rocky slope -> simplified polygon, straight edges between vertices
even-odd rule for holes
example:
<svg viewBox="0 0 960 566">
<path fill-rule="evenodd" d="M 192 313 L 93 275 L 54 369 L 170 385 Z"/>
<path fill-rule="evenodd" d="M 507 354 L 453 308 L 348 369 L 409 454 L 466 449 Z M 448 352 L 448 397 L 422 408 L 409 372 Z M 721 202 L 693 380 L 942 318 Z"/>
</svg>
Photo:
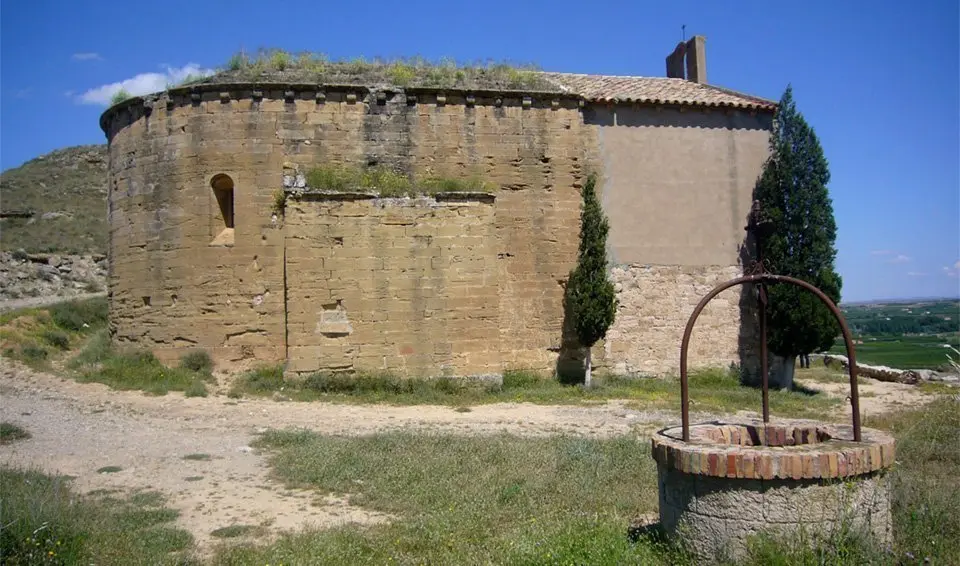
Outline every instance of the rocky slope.
<svg viewBox="0 0 960 566">
<path fill-rule="evenodd" d="M 106 213 L 107 181 L 107 145 L 88 145 L 64 148 L 36 158 L 0 174 L 0 249 L 7 251 L 22 249 L 29 253 L 50 252 L 65 254 L 105 254 L 108 233 Z"/>
<path fill-rule="evenodd" d="M 0 307 L 7 302 L 20 299 L 62 297 L 71 297 L 79 295 L 104 291 L 107 267 L 106 256 L 101 254 L 85 255 L 29 254 L 22 251 L 12 253 L 0 252 Z"/>
</svg>

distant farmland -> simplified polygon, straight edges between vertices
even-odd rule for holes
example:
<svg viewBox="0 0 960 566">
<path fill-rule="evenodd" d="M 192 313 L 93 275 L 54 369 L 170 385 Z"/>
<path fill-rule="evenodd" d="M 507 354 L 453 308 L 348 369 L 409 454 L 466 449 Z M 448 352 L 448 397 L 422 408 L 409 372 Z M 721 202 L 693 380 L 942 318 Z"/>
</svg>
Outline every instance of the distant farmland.
<svg viewBox="0 0 960 566">
<path fill-rule="evenodd" d="M 863 344 L 856 344 L 857 360 L 862 363 L 889 366 L 903 369 L 935 369 L 946 364 L 948 354 L 956 355 L 947 345 L 960 349 L 960 300 L 932 300 L 897 303 L 881 303 L 844 305 L 842 309 L 856 340 Z M 830 352 L 844 354 L 843 342 L 838 339 Z"/>
</svg>

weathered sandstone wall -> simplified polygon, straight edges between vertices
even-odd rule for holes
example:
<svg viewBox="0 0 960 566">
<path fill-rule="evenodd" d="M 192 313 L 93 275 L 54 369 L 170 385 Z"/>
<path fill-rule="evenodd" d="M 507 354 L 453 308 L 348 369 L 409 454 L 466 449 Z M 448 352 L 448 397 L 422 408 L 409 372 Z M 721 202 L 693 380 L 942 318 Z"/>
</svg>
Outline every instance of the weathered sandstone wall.
<svg viewBox="0 0 960 566">
<path fill-rule="evenodd" d="M 110 246 L 111 319 L 116 341 L 150 348 L 167 360 L 194 346 L 209 349 L 219 361 L 283 361 L 288 344 L 284 292 L 296 286 L 290 265 L 284 282 L 285 218 L 273 213 L 274 193 L 281 189 L 284 163 L 309 167 L 320 164 L 387 165 L 421 176 L 478 176 L 501 187 L 491 213 L 495 278 L 498 283 L 497 341 L 488 348 L 498 352 L 502 366 L 553 370 L 562 322 L 562 284 L 575 261 L 580 196 L 586 158 L 595 146 L 590 128 L 584 128 L 576 99 L 555 94 L 527 100 L 520 96 L 421 93 L 368 93 L 362 88 L 319 91 L 307 87 L 264 91 L 203 87 L 207 90 L 177 89 L 155 100 L 130 102 L 108 111 L 101 122 L 111 143 Z M 233 230 L 231 235 L 212 186 L 217 175 L 227 175 L 233 183 Z"/>
<path fill-rule="evenodd" d="M 296 372 L 357 369 L 367 371 L 384 370 L 418 376 L 495 374 L 500 372 L 499 295 L 497 244 L 493 198 L 367 198 L 360 196 L 307 195 L 291 200 L 286 209 L 286 225 L 288 370 Z"/>
</svg>

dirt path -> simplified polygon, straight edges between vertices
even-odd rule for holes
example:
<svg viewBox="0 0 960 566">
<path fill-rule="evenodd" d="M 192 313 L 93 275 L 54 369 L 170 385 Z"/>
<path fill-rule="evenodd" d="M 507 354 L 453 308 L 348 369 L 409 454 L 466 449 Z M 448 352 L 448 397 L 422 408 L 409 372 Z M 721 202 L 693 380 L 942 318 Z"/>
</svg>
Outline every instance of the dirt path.
<svg viewBox="0 0 960 566">
<path fill-rule="evenodd" d="M 371 523 L 388 518 L 347 504 L 344 499 L 309 491 L 287 489 L 270 478 L 266 459 L 248 446 L 258 434 L 269 428 L 302 427 L 323 433 L 356 435 L 407 428 L 460 433 L 496 433 L 502 431 L 526 435 L 579 434 L 599 437 L 629 433 L 647 434 L 678 417 L 666 411 L 634 411 L 618 400 L 592 406 L 555 406 L 508 403 L 473 406 L 469 412 L 459 412 L 448 406 L 402 406 L 280 402 L 268 400 L 232 400 L 225 397 L 186 398 L 179 394 L 151 398 L 139 392 L 118 392 L 98 384 L 81 384 L 29 369 L 0 357 L 0 419 L 20 424 L 33 434 L 31 439 L 0 448 L 0 465 L 38 466 L 46 471 L 76 476 L 75 487 L 82 492 L 103 489 L 157 489 L 169 497 L 169 504 L 181 512 L 180 524 L 194 534 L 201 550 L 210 547 L 212 530 L 234 524 L 268 525 L 271 533 L 312 524 L 330 526 L 346 522 Z M 864 410 L 872 413 L 922 401 L 925 396 L 908 386 L 878 383 L 862 385 Z M 840 395 L 847 394 L 843 384 L 811 382 L 806 385 Z M 120 466 L 118 473 L 97 473 L 104 466 Z M 191 454 L 209 455 L 209 459 L 184 459 Z M 695 421 L 714 417 L 710 415 L 693 415 Z"/>
<path fill-rule="evenodd" d="M 270 479 L 266 459 L 249 447 L 256 434 L 270 428 L 302 427 L 328 434 L 363 434 L 405 428 L 465 433 L 493 433 L 504 431 L 526 435 L 579 434 L 606 436 L 636 431 L 646 433 L 676 418 L 667 413 L 630 410 L 617 401 L 593 407 L 512 404 L 479 405 L 464 413 L 445 406 L 396 406 L 278 402 L 267 400 L 231 400 L 224 397 L 186 398 L 179 394 L 151 398 L 139 392 L 117 392 L 97 384 L 83 384 L 32 371 L 0 357 L 0 419 L 20 424 L 34 435 L 31 439 L 0 448 L 0 465 L 37 466 L 47 471 L 76 476 L 74 484 L 81 493 L 102 489 L 157 489 L 169 497 L 169 505 L 181 511 L 180 524 L 193 533 L 202 549 L 212 542 L 210 531 L 233 524 L 266 524 L 274 531 L 297 528 L 310 523 L 329 526 L 344 522 L 370 523 L 385 517 L 346 504 L 342 498 L 287 488 Z M 210 460 L 183 459 L 189 454 L 209 454 Z M 97 473 L 104 466 L 120 466 L 118 473 Z"/>
<path fill-rule="evenodd" d="M 99 297 L 106 297 L 106 292 L 100 292 L 98 293 L 86 293 L 67 295 L 53 295 L 41 297 L 31 297 L 25 298 L 4 300 L 0 301 L 0 312 L 15 310 L 19 309 L 40 307 L 50 305 L 69 300 L 84 300 Z"/>
</svg>

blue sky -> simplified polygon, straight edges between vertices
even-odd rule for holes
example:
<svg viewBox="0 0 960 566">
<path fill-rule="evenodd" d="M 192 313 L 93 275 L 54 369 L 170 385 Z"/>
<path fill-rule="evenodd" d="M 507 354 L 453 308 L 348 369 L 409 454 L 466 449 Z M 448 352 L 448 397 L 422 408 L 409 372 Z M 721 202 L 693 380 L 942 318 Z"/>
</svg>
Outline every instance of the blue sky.
<svg viewBox="0 0 960 566">
<path fill-rule="evenodd" d="M 97 121 L 114 83 L 161 88 L 184 74 L 221 65 L 239 48 L 276 47 L 324 52 L 332 58 L 413 56 L 471 61 L 491 59 L 536 64 L 546 70 L 606 74 L 664 76 L 664 58 L 680 38 L 680 26 L 707 37 L 708 82 L 774 99 L 792 82 L 799 109 L 818 132 L 831 166 L 831 189 L 838 225 L 838 268 L 844 280 L 843 299 L 849 301 L 884 298 L 957 295 L 960 282 L 960 19 L 957 0 L 754 2 L 574 2 L 569 0 L 496 2 L 302 3 L 168 1 L 161 3 L 30 0 L 4 3 L 0 17 L 0 160 L 3 170 L 61 146 L 105 142 Z"/>
</svg>

